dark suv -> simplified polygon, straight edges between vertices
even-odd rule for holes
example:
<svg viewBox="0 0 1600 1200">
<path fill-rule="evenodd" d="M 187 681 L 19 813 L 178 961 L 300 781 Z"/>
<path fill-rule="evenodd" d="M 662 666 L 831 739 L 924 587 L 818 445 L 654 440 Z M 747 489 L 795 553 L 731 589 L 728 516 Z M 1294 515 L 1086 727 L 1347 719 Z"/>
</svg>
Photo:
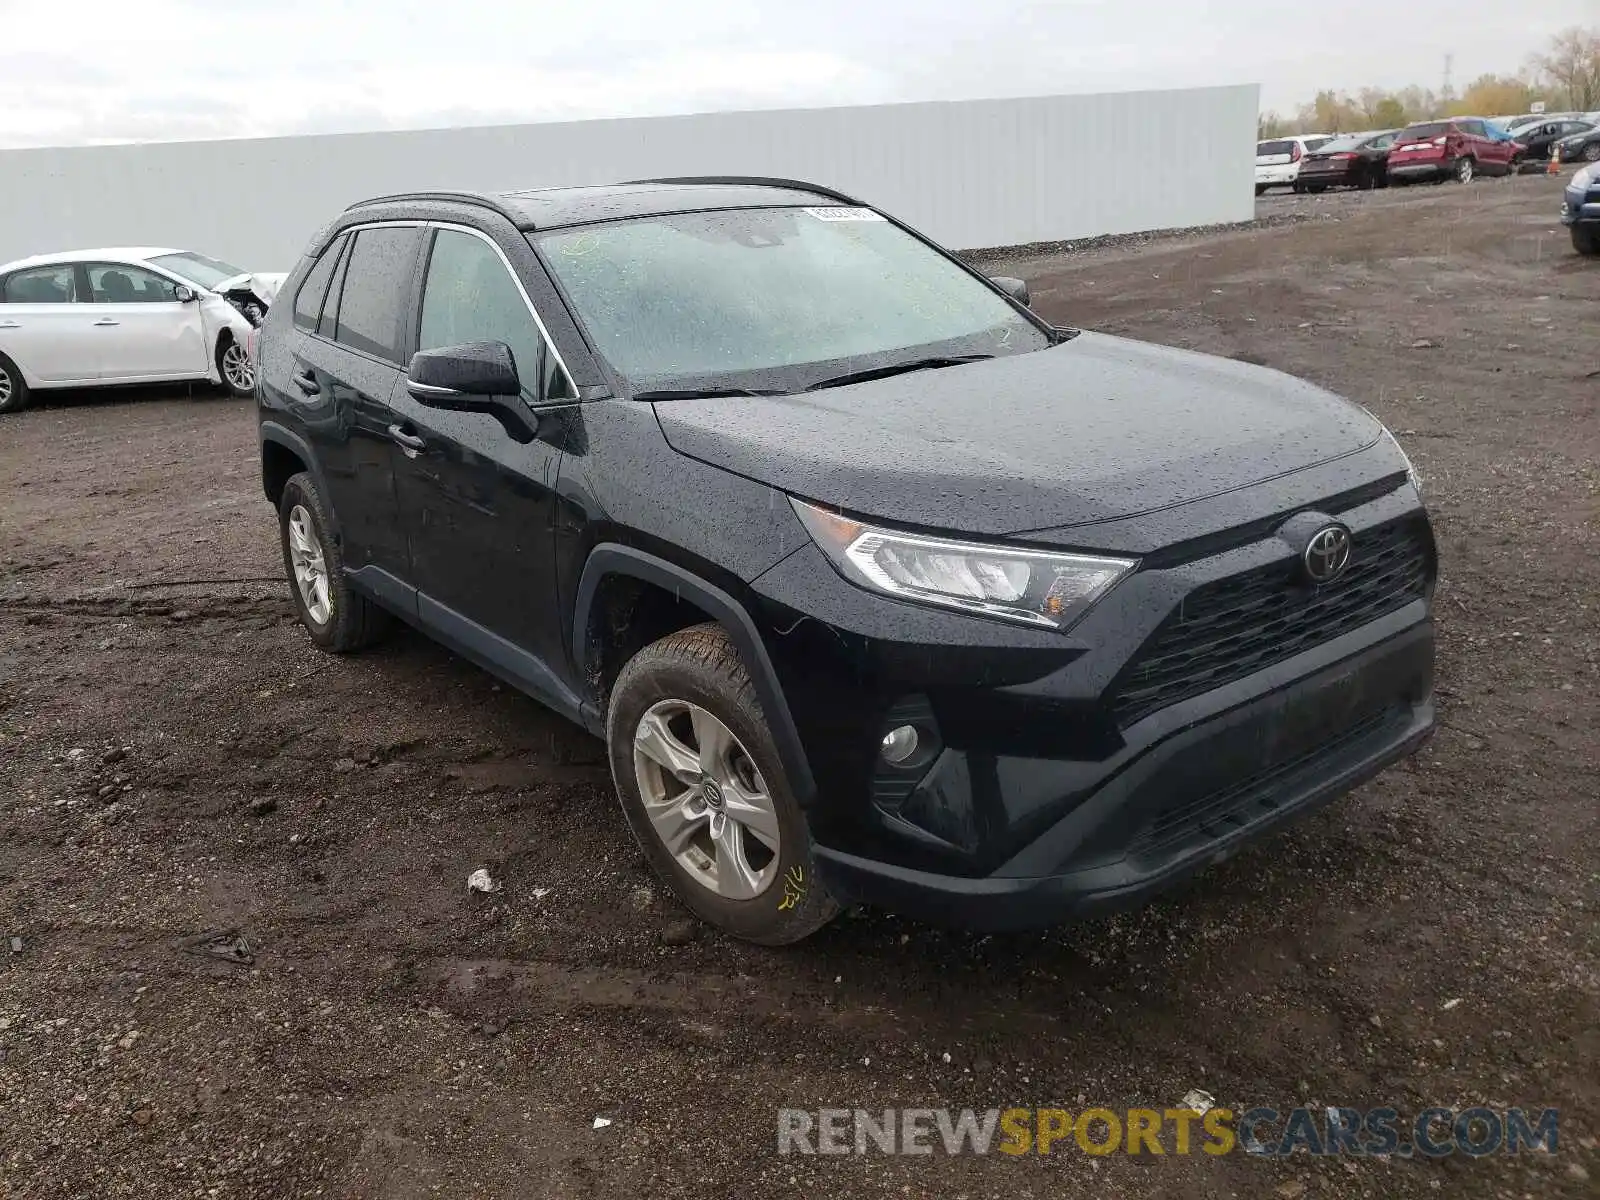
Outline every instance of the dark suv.
<svg viewBox="0 0 1600 1200">
<path fill-rule="evenodd" d="M 1021 281 L 987 279 L 891 217 L 836 192 L 780 179 L 683 179 L 490 195 L 414 194 L 356 204 L 318 234 L 270 312 L 257 344 L 262 465 L 300 615 L 317 645 L 338 653 L 360 648 L 396 615 L 604 738 L 625 815 L 653 867 L 697 915 L 736 935 L 772 944 L 798 940 L 855 900 L 970 928 L 1028 927 L 1135 902 L 1352 787 L 1418 746 L 1432 729 L 1434 538 L 1406 455 L 1371 414 L 1308 383 L 1243 363 L 1049 325 L 1030 312 Z"/>
</svg>

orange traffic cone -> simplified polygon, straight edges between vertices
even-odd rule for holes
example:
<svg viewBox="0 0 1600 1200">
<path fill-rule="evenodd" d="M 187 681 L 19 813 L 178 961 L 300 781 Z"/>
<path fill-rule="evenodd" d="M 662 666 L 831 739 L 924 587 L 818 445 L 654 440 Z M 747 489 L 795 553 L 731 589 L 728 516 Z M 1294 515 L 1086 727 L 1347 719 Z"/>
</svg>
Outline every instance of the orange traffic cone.
<svg viewBox="0 0 1600 1200">
<path fill-rule="evenodd" d="M 1549 149 L 1546 174 L 1550 176 L 1560 175 L 1560 152 L 1557 146 L 1552 145 Z"/>
</svg>

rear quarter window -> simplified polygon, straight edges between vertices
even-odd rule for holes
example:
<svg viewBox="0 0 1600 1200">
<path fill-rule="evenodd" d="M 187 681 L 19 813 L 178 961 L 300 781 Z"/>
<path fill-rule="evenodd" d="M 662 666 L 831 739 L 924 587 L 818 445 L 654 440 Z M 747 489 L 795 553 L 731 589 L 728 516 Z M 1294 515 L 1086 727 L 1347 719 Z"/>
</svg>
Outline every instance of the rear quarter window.
<svg viewBox="0 0 1600 1200">
<path fill-rule="evenodd" d="M 316 328 L 333 270 L 346 241 L 346 237 L 342 234 L 323 253 L 304 278 L 296 295 L 293 310 L 294 322 L 298 327 L 310 331 Z"/>
</svg>

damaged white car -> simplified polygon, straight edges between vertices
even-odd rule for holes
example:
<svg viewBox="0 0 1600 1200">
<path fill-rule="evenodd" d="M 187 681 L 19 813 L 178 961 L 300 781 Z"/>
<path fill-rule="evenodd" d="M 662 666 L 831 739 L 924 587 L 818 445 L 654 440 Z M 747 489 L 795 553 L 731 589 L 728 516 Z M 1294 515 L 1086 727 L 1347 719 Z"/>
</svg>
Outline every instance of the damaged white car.
<svg viewBox="0 0 1600 1200">
<path fill-rule="evenodd" d="M 156 248 L 104 248 L 36 256 L 0 266 L 0 415 L 24 407 L 31 391 L 58 388 L 203 380 L 226 387 L 234 396 L 252 396 L 255 382 L 249 343 L 287 274 L 251 272 L 191 251 Z"/>
</svg>

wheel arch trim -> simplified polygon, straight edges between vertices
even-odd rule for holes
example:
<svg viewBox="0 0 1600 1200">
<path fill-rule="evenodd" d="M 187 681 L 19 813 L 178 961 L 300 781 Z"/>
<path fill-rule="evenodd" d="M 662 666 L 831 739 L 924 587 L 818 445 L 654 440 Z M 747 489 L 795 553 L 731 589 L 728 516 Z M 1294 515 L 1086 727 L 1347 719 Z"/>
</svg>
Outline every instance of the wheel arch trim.
<svg viewBox="0 0 1600 1200">
<path fill-rule="evenodd" d="M 594 548 L 587 558 L 576 590 L 572 630 L 572 651 L 579 678 L 587 678 L 592 659 L 587 632 L 596 595 L 605 578 L 618 574 L 667 589 L 695 603 L 725 628 L 750 673 L 795 798 L 805 807 L 815 797 L 816 785 L 797 728 L 760 633 L 744 606 L 726 591 L 677 564 L 629 546 L 607 542 Z M 592 697 L 588 702 L 598 720 L 598 709 Z"/>
<path fill-rule="evenodd" d="M 305 469 L 312 477 L 320 494 L 331 526 L 328 532 L 330 536 L 339 537 L 340 528 L 338 515 L 332 506 L 329 492 L 318 460 L 307 441 L 298 434 L 275 421 L 263 420 L 260 425 L 259 437 L 262 461 L 262 481 L 263 493 L 270 502 L 272 498 L 268 491 L 265 464 L 266 445 L 271 444 L 280 446 L 292 452 L 305 465 Z"/>
</svg>

